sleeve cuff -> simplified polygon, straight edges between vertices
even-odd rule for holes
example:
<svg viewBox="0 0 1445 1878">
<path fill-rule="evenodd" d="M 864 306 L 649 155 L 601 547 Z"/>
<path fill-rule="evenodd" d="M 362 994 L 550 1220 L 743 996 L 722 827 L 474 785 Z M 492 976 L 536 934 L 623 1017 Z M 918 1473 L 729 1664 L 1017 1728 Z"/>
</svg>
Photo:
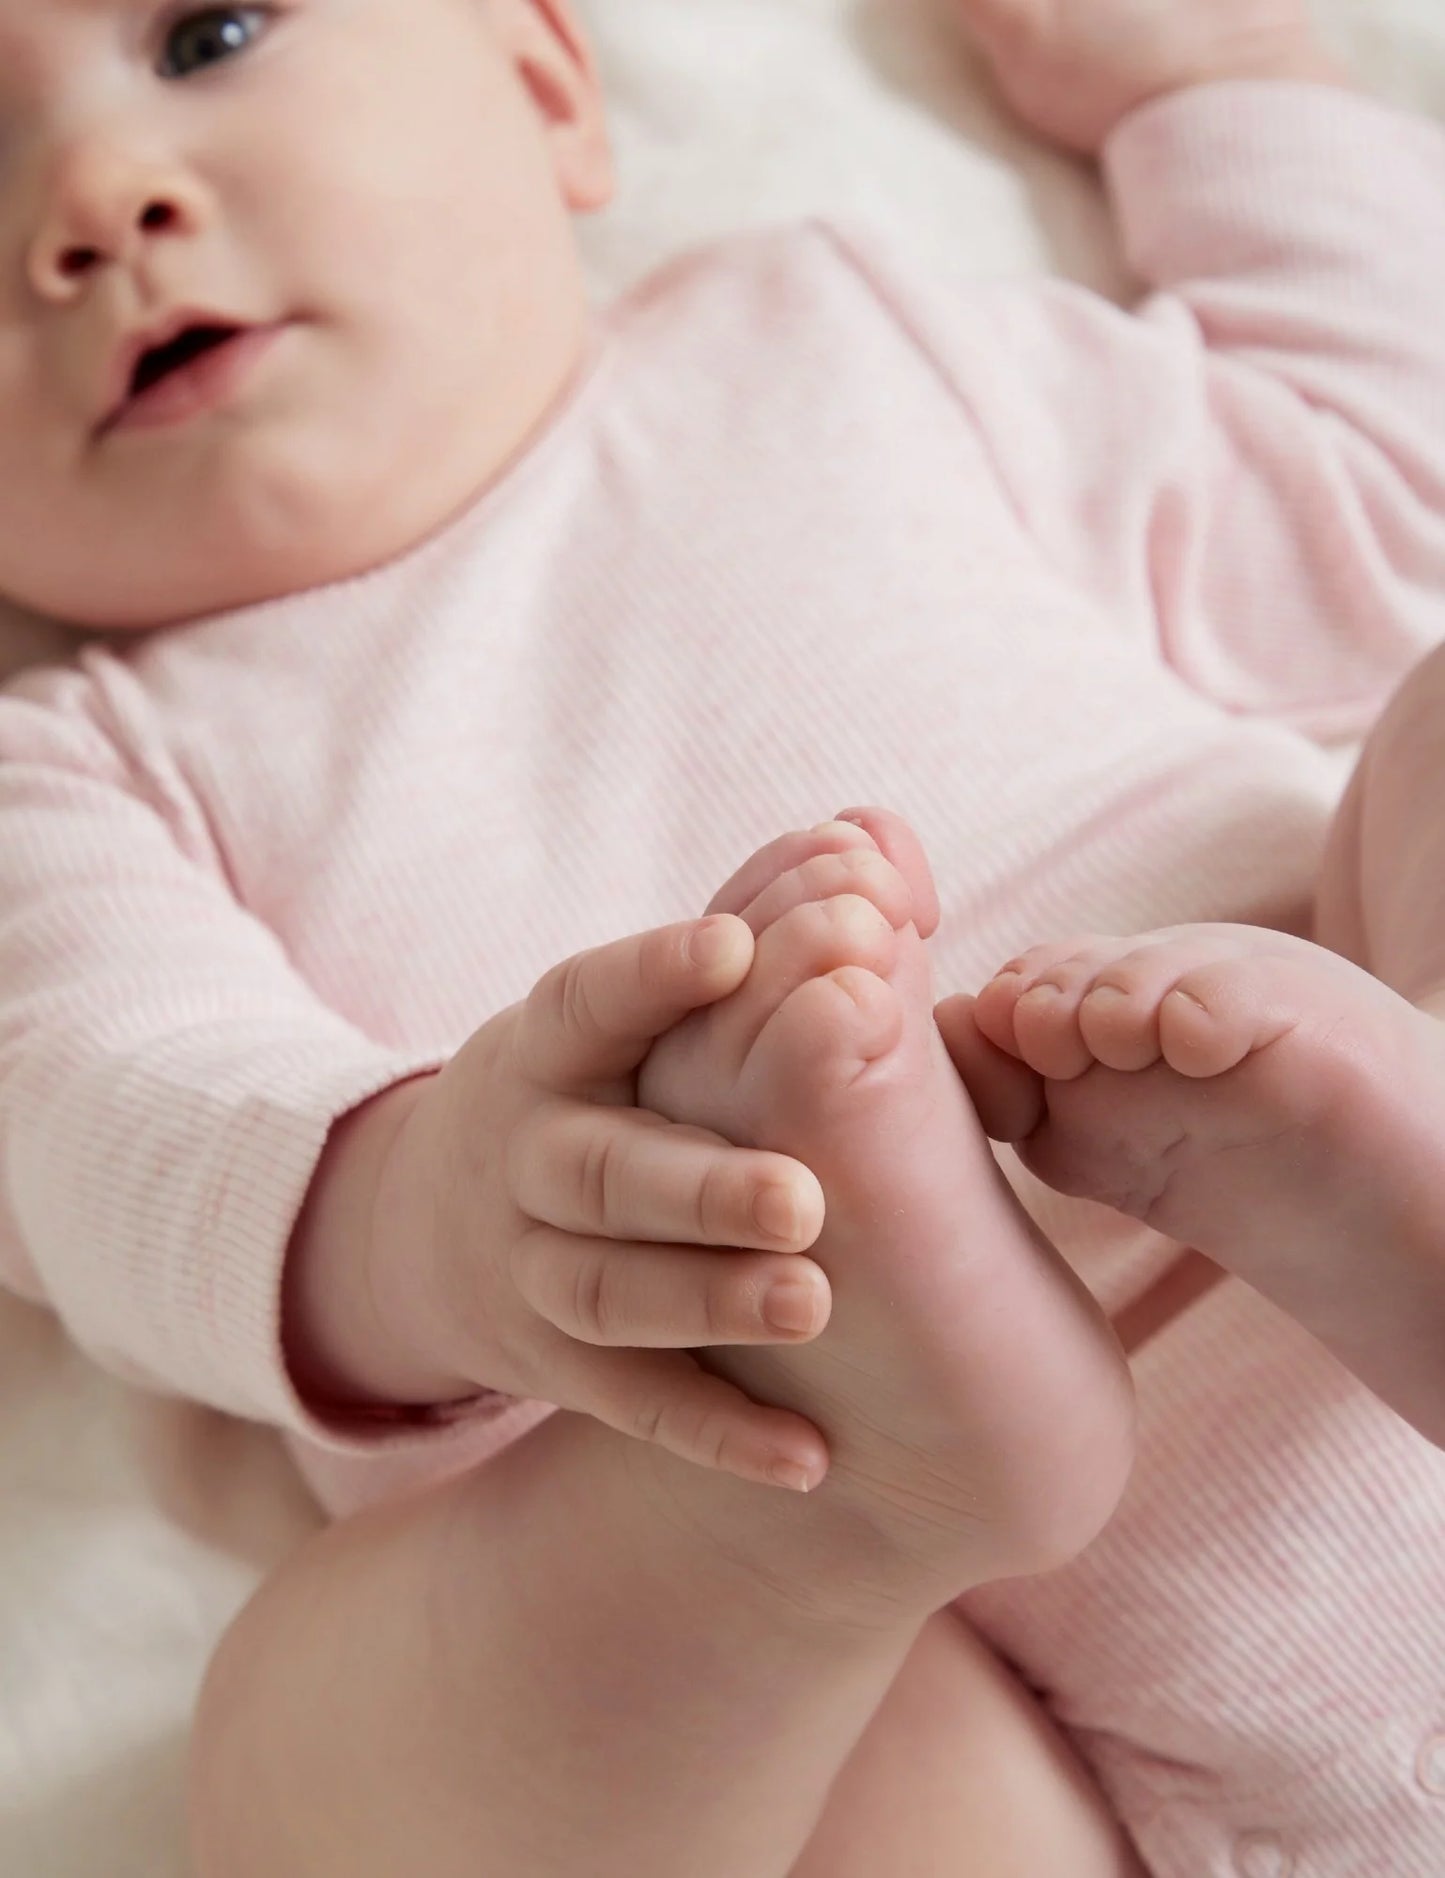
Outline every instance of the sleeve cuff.
<svg viewBox="0 0 1445 1878">
<path fill-rule="evenodd" d="M 1433 121 L 1348 87 L 1298 81 L 1239 79 L 1194 86 L 1150 101 L 1122 119 L 1106 143 L 1100 162 L 1118 218 L 1128 264 L 1139 277 L 1158 286 L 1226 268 L 1239 273 L 1242 241 L 1263 260 L 1300 253 L 1302 240 L 1331 254 L 1380 251 L 1381 228 L 1396 224 L 1413 247 L 1434 219 L 1445 233 L 1445 131 Z"/>
</svg>

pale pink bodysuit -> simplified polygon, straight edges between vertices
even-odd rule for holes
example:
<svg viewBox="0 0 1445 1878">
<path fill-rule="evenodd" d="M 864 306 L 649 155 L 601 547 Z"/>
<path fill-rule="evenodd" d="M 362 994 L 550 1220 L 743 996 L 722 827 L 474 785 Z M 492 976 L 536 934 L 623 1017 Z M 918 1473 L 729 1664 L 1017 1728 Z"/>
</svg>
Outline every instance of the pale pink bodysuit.
<svg viewBox="0 0 1445 1878">
<path fill-rule="evenodd" d="M 14 681 L 0 697 L 0 1272 L 119 1373 L 280 1425 L 333 1513 L 497 1451 L 550 1411 L 498 1397 L 409 1422 L 330 1424 L 296 1397 L 278 1347 L 279 1274 L 293 1223 L 333 1119 L 407 1073 L 435 1065 L 567 953 L 697 911 L 754 847 L 854 802 L 886 803 L 920 831 L 942 889 L 938 990 L 972 988 L 1022 945 L 1067 933 L 1221 919 L 1301 929 L 1341 771 L 1321 744 L 1359 737 L 1407 669 L 1445 635 L 1445 135 L 1428 123 L 1326 87 L 1234 82 L 1151 104 L 1116 131 L 1105 166 L 1128 257 L 1149 291 L 1131 314 L 1067 285 L 932 279 L 883 238 L 819 223 L 735 241 L 667 268 L 598 320 L 586 368 L 527 457 L 427 543 L 361 579 L 86 651 Z M 965 1608 L 1068 1728 L 1159 1878 L 1438 1878 L 1445 1869 L 1445 1460 L 1277 1312 L 1226 1280 L 1138 1352 L 1142 1454 L 1120 1515 L 1065 1571 L 974 1593 Z M 1178 1251 L 1096 1209 L 1044 1196 L 1012 1168 L 1027 1199 L 1111 1312 L 1137 1297 Z"/>
</svg>

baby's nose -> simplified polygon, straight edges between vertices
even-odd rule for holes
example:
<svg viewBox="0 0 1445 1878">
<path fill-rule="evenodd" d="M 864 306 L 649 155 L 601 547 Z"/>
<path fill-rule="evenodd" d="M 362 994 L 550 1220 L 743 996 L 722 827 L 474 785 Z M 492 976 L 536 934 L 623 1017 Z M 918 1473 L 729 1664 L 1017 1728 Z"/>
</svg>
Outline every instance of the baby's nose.
<svg viewBox="0 0 1445 1878">
<path fill-rule="evenodd" d="M 195 232 L 203 220 L 200 192 L 176 163 L 129 158 L 118 152 L 113 141 L 93 137 L 73 143 L 55 165 L 45 199 L 44 212 L 27 254 L 27 274 L 36 293 L 54 301 L 72 296 L 82 281 L 103 263 L 135 264 L 153 237 Z"/>
</svg>

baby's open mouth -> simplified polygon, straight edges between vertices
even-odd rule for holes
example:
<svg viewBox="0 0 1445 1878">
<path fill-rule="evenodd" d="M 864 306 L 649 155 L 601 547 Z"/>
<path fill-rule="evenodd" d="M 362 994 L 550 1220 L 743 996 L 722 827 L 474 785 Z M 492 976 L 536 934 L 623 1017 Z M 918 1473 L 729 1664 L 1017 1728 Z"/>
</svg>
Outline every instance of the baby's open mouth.
<svg viewBox="0 0 1445 1878">
<path fill-rule="evenodd" d="M 187 329 L 173 341 L 147 351 L 137 363 L 130 387 L 130 396 L 136 397 L 168 374 L 206 351 L 231 339 L 242 329 L 236 326 L 198 325 Z"/>
<path fill-rule="evenodd" d="M 225 314 L 199 308 L 180 310 L 167 322 L 157 322 L 151 329 L 157 341 L 148 345 L 142 335 L 123 343 L 111 384 L 112 405 L 92 434 L 98 442 L 119 431 L 150 431 L 173 428 L 226 407 L 243 393 L 257 364 L 291 323 L 288 319 L 253 324 L 228 318 Z"/>
</svg>

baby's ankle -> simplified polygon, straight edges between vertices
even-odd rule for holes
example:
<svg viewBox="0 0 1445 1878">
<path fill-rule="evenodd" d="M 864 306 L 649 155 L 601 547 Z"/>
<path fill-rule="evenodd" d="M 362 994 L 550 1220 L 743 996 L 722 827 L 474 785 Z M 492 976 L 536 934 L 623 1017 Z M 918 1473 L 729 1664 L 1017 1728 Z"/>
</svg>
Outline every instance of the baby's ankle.
<svg viewBox="0 0 1445 1878">
<path fill-rule="evenodd" d="M 655 1524 L 670 1546 L 682 1545 L 699 1599 L 733 1610 L 751 1609 L 759 1622 L 793 1634 L 829 1633 L 870 1639 L 911 1638 L 942 1602 L 970 1586 L 943 1592 L 929 1571 L 911 1571 L 894 1545 L 855 1514 L 832 1505 L 827 1480 L 808 1497 L 747 1482 L 682 1461 L 655 1444 L 628 1441 L 618 1454 L 643 1520 Z"/>
</svg>

